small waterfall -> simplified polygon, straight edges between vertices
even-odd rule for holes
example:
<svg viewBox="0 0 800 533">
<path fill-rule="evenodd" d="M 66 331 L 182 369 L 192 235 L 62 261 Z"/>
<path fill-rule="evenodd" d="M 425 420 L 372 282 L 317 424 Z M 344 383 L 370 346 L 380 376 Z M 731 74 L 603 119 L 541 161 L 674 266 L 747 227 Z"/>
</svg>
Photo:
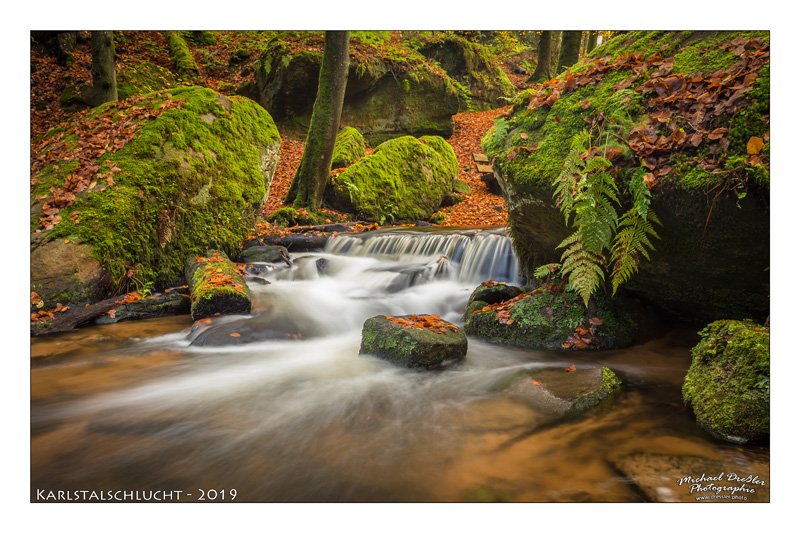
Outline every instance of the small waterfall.
<svg viewBox="0 0 800 533">
<path fill-rule="evenodd" d="M 399 262 L 411 262 L 426 258 L 446 257 L 449 261 L 453 278 L 465 282 L 480 282 L 489 279 L 514 283 L 519 282 L 519 265 L 512 248 L 512 242 L 503 230 L 484 231 L 478 230 L 469 230 L 456 233 L 439 233 L 408 230 L 390 230 L 359 235 L 341 235 L 330 238 L 324 250 L 330 254 L 381 258 Z"/>
</svg>

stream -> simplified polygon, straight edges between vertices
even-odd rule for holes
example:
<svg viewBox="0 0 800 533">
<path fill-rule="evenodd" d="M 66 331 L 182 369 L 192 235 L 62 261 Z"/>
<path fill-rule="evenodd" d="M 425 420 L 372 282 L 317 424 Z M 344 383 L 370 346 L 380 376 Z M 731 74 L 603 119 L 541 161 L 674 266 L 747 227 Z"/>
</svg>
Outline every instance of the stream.
<svg viewBox="0 0 800 533">
<path fill-rule="evenodd" d="M 459 324 L 470 292 L 485 279 L 518 282 L 518 266 L 507 236 L 501 231 L 418 232 L 408 230 L 333 237 L 321 253 L 294 253 L 292 269 L 263 269 L 261 274 L 270 284 L 251 283 L 253 314 L 248 317 L 220 317 L 209 327 L 192 330 L 191 318 L 183 316 L 89 327 L 31 341 L 31 498 L 38 490 L 179 490 L 213 496 L 216 501 L 251 502 L 450 502 L 454 501 L 613 502 L 645 501 L 642 491 L 608 462 L 611 455 L 636 452 L 688 455 L 731 464 L 769 461 L 768 447 L 730 445 L 716 441 L 699 428 L 681 400 L 680 386 L 690 361 L 689 349 L 697 341 L 696 328 L 659 326 L 630 348 L 598 353 L 558 353 L 497 346 L 470 337 L 466 361 L 441 372 L 420 372 L 399 368 L 376 358 L 358 355 L 363 320 L 378 314 L 434 313 Z M 608 366 L 622 378 L 625 389 L 613 403 L 557 424 L 547 424 L 535 407 L 509 396 L 499 385 L 519 370 L 572 365 L 582 368 Z"/>
</svg>

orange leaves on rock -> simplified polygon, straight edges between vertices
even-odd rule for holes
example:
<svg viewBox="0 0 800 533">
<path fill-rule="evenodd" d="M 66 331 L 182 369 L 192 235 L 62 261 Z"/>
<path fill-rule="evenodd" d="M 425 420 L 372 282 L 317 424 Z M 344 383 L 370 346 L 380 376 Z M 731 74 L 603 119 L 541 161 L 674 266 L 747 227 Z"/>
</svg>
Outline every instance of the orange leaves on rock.
<svg viewBox="0 0 800 533">
<path fill-rule="evenodd" d="M 514 323 L 514 320 L 510 316 L 510 311 L 504 310 L 497 312 L 497 318 L 499 323 L 503 325 L 510 325 Z"/>
<path fill-rule="evenodd" d="M 228 335 L 231 337 L 237 338 L 241 336 L 240 333 L 236 332 L 233 332 Z"/>
<path fill-rule="evenodd" d="M 43 300 L 38 293 L 32 291 L 30 297 L 30 305 L 35 306 L 40 309 L 44 304 Z"/>
<path fill-rule="evenodd" d="M 541 382 L 537 380 L 531 380 L 531 384 L 535 386 L 541 386 Z"/>
<path fill-rule="evenodd" d="M 500 282 L 493 280 L 490 279 L 481 283 L 481 286 L 486 287 L 504 286 L 507 285 L 505 282 Z"/>
<path fill-rule="evenodd" d="M 54 316 L 52 312 L 44 310 L 41 310 L 36 312 L 31 313 L 31 322 L 38 322 L 48 320 L 53 318 Z"/>
<path fill-rule="evenodd" d="M 31 172 L 33 186 L 39 183 L 34 177 L 49 164 L 55 167 L 74 161 L 78 165 L 64 180 L 62 184 L 52 186 L 47 194 L 36 198 L 36 202 L 41 202 L 42 215 L 39 222 L 40 228 L 48 230 L 60 222 L 59 210 L 71 206 L 81 191 L 95 189 L 98 180 L 104 180 L 108 188 L 115 186 L 114 174 L 122 172 L 119 167 L 100 163 L 101 158 L 108 153 L 118 151 L 129 142 L 146 121 L 156 118 L 165 110 L 180 107 L 181 101 L 169 99 L 167 93 L 163 93 L 165 100 L 160 108 L 153 109 L 143 96 L 136 96 L 107 105 L 107 112 L 116 114 L 114 120 L 110 120 L 106 114 L 92 117 L 87 110 L 76 114 L 75 119 L 67 124 L 64 129 L 41 139 L 36 145 L 32 145 Z"/>
<path fill-rule="evenodd" d="M 123 305 L 132 303 L 138 301 L 142 299 L 142 295 L 136 291 L 132 291 L 134 292 L 127 293 L 124 297 L 119 300 L 115 300 L 115 304 L 119 305 Z"/>
<path fill-rule="evenodd" d="M 105 313 L 110 317 L 113 318 L 117 317 L 116 316 L 116 309 L 110 309 L 110 310 Z"/>
<path fill-rule="evenodd" d="M 403 317 L 399 317 L 388 315 L 383 316 L 392 323 L 406 327 L 427 330 L 442 334 L 448 331 L 457 331 L 457 326 L 441 319 L 440 315 L 419 315 L 414 314 Z"/>
<path fill-rule="evenodd" d="M 599 329 L 605 322 L 599 317 L 594 316 L 588 320 L 589 325 L 580 324 L 575 329 L 573 333 L 569 335 L 565 341 L 561 346 L 562 349 L 570 349 L 583 350 L 589 348 L 597 348 L 601 346 L 601 340 L 597 335 Z"/>
<path fill-rule="evenodd" d="M 564 368 L 564 371 L 568 373 L 575 372 L 577 369 L 575 365 L 573 364 L 572 364 L 567 367 Z"/>
</svg>

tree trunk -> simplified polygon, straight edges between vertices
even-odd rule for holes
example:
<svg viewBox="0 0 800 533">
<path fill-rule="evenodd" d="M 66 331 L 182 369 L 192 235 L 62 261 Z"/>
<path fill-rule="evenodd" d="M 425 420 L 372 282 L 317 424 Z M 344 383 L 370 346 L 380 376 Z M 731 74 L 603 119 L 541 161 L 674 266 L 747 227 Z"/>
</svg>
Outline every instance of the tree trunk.
<svg viewBox="0 0 800 533">
<path fill-rule="evenodd" d="M 532 82 L 536 82 L 549 79 L 552 77 L 551 72 L 552 42 L 552 31 L 542 31 L 539 41 L 539 44 L 537 54 L 537 65 L 533 74 L 528 81 Z"/>
<path fill-rule="evenodd" d="M 325 35 L 325 48 L 319 77 L 317 93 L 301 162 L 295 175 L 286 199 L 286 204 L 291 204 L 295 207 L 306 207 L 314 211 L 321 207 L 324 190 L 329 177 L 335 140 L 339 127 L 346 86 L 349 63 L 349 31 L 327 31 Z"/>
<path fill-rule="evenodd" d="M 112 31 L 91 31 L 92 64 L 91 68 L 92 78 L 92 85 L 84 99 L 88 104 L 95 106 L 118 99 L 115 69 L 115 55 Z"/>
<path fill-rule="evenodd" d="M 589 31 L 587 43 L 586 48 L 586 53 L 589 54 L 597 45 L 598 31 Z"/>
<path fill-rule="evenodd" d="M 557 73 L 561 73 L 565 69 L 571 66 L 577 62 L 579 57 L 581 37 L 581 31 L 564 31 L 558 61 Z"/>
</svg>

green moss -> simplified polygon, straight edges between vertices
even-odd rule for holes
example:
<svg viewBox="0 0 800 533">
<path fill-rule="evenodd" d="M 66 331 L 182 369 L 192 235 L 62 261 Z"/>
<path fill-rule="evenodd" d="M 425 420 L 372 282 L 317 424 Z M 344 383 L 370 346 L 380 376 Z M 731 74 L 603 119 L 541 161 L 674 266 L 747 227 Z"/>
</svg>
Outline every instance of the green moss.
<svg viewBox="0 0 800 533">
<path fill-rule="evenodd" d="M 332 159 L 332 169 L 347 167 L 363 157 L 366 152 L 366 144 L 364 138 L 356 128 L 350 127 L 344 127 L 338 134 L 336 138 Z"/>
<path fill-rule="evenodd" d="M 235 266 L 222 251 L 210 251 L 203 261 L 192 262 L 187 274 L 187 280 L 191 294 L 191 313 L 193 321 L 218 314 L 234 314 L 249 313 L 251 305 L 251 294 L 242 275 Z M 222 285 L 213 280 L 223 278 L 230 281 L 226 284 Z M 212 262 L 207 259 L 213 256 L 219 259 Z"/>
<path fill-rule="evenodd" d="M 477 336 L 492 342 L 538 349 L 560 349 L 562 343 L 581 325 L 590 326 L 588 320 L 595 316 L 601 318 L 604 323 L 597 329 L 597 336 L 601 342 L 602 348 L 612 348 L 625 346 L 632 342 L 635 329 L 635 325 L 629 314 L 617 304 L 613 304 L 604 297 L 595 297 L 593 301 L 594 311 L 591 315 L 579 297 L 571 291 L 551 293 L 547 290 L 516 301 L 509 309 L 511 324 L 500 324 L 495 310 L 467 314 L 465 328 L 468 334 Z"/>
<path fill-rule="evenodd" d="M 769 435 L 769 329 L 747 321 L 724 320 L 712 323 L 700 332 L 701 340 L 692 350 L 692 361 L 683 385 L 683 398 L 687 405 L 692 408 L 699 424 L 720 437 L 738 442 L 762 439 Z"/>
<path fill-rule="evenodd" d="M 472 193 L 472 189 L 467 182 L 459 179 L 455 180 L 453 191 L 457 193 L 463 195 L 468 195 Z"/>
<path fill-rule="evenodd" d="M 119 99 L 124 99 L 137 94 L 144 94 L 175 86 L 179 83 L 177 79 L 170 71 L 148 61 L 145 61 L 134 65 L 125 65 L 117 72 L 117 79 L 118 95 Z"/>
<path fill-rule="evenodd" d="M 199 74 L 199 70 L 197 66 L 186 41 L 180 32 L 174 31 L 167 32 L 167 37 L 170 55 L 173 61 L 177 73 L 180 77 L 192 80 Z"/>
<path fill-rule="evenodd" d="M 196 45 L 205 46 L 216 44 L 217 41 L 213 31 L 181 31 L 180 34 L 187 40 Z"/>
<path fill-rule="evenodd" d="M 166 97 L 181 101 L 181 107 L 167 110 L 157 118 L 146 122 L 125 147 L 102 156 L 99 163 L 102 173 L 116 166 L 123 171 L 114 175 L 115 186 L 109 187 L 102 178 L 95 189 L 82 193 L 71 207 L 61 210 L 62 221 L 50 232 L 49 238 L 63 238 L 74 235 L 92 246 L 92 253 L 109 272 L 115 282 L 123 279 L 128 268 L 134 268 L 140 282 L 173 282 L 180 279 L 185 257 L 201 254 L 208 245 L 233 254 L 247 234 L 266 196 L 281 140 L 269 114 L 252 101 L 241 97 L 224 98 L 208 88 L 186 87 L 175 89 L 164 95 L 153 93 L 150 99 L 155 105 Z M 71 167 L 63 164 L 57 172 L 43 172 L 38 176 L 44 189 L 61 182 Z M 110 106 L 102 106 L 98 113 L 111 114 Z M 69 219 L 73 212 L 79 212 L 75 221 Z"/>
<path fill-rule="evenodd" d="M 462 329 L 438 331 L 404 326 L 391 322 L 386 316 L 380 315 L 368 319 L 363 326 L 360 353 L 373 355 L 401 366 L 412 368 L 439 368 L 443 363 L 462 360 L 466 356 L 467 346 L 467 337 Z"/>
<path fill-rule="evenodd" d="M 268 217 L 268 221 L 274 224 L 286 227 L 300 225 L 312 225 L 323 224 L 326 216 L 321 213 L 315 213 L 302 209 L 296 209 L 292 207 L 283 207 L 278 209 Z"/>
<path fill-rule="evenodd" d="M 341 211 L 352 212 L 365 219 L 378 221 L 425 220 L 440 206 L 446 194 L 452 190 L 457 170 L 457 162 L 453 150 L 442 138 L 424 137 L 418 140 L 408 135 L 387 141 L 376 147 L 372 155 L 363 158 L 333 179 L 326 191 L 326 200 Z"/>
</svg>

